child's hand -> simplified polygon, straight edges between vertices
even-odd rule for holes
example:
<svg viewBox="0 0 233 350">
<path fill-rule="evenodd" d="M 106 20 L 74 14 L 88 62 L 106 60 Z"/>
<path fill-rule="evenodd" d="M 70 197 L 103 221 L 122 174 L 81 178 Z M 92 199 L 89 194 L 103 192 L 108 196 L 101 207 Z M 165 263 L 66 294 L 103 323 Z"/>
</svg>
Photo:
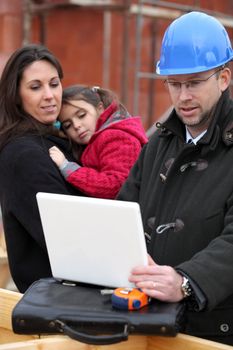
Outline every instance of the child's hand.
<svg viewBox="0 0 233 350">
<path fill-rule="evenodd" d="M 52 159 L 56 164 L 59 168 L 61 167 L 66 160 L 66 159 L 63 153 L 55 146 L 54 146 L 49 149 L 49 154 Z"/>
</svg>

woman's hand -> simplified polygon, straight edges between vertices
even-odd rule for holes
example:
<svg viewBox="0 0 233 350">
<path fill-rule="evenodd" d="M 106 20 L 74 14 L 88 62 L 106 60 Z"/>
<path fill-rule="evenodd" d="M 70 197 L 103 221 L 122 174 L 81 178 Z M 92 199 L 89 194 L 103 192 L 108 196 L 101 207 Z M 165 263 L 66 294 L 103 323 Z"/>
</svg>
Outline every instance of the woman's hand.
<svg viewBox="0 0 233 350">
<path fill-rule="evenodd" d="M 129 281 L 135 283 L 135 286 L 140 289 L 149 296 L 158 299 L 162 301 L 171 302 L 177 302 L 183 299 L 183 294 L 181 289 L 182 281 L 182 276 L 173 268 L 171 266 L 159 265 L 154 262 L 150 256 L 148 256 L 148 266 L 138 266 L 133 269 L 129 278 Z"/>
<path fill-rule="evenodd" d="M 52 159 L 56 164 L 59 168 L 62 167 L 62 166 L 66 160 L 66 159 L 63 153 L 55 146 L 54 146 L 49 149 L 49 154 Z"/>
</svg>

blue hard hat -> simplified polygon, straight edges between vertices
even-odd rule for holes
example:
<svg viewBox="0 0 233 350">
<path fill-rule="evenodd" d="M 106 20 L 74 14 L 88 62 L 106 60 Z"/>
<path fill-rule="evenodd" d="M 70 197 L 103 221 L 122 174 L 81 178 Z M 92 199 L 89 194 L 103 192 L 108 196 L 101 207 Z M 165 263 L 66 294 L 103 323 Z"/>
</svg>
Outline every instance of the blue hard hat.
<svg viewBox="0 0 233 350">
<path fill-rule="evenodd" d="M 160 75 L 167 75 L 188 74 L 206 71 L 223 65 L 233 59 L 233 50 L 231 46 L 230 40 L 226 31 L 222 24 L 215 18 L 202 12 L 193 11 L 178 18 L 170 24 L 165 33 L 162 43 L 160 59 L 157 63 L 156 68 L 156 73 Z"/>
</svg>

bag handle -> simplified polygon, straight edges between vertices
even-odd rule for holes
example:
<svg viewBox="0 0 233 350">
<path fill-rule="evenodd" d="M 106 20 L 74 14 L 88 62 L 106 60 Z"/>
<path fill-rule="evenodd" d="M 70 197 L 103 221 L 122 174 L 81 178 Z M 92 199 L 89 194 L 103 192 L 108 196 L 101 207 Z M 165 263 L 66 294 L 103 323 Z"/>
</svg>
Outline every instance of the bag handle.
<svg viewBox="0 0 233 350">
<path fill-rule="evenodd" d="M 108 345 L 116 343 L 127 340 L 129 334 L 128 329 L 128 325 L 126 324 L 125 323 L 123 332 L 110 335 L 93 335 L 85 333 L 80 332 L 74 329 L 63 322 L 59 320 L 54 321 L 58 325 L 60 333 L 63 333 L 71 338 L 76 340 L 87 344 L 100 345 Z"/>
</svg>

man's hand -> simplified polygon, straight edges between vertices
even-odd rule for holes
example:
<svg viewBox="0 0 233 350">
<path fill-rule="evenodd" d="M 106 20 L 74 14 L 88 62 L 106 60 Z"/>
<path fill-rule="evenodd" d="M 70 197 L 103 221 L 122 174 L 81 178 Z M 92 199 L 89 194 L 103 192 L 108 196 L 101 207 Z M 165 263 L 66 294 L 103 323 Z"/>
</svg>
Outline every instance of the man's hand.
<svg viewBox="0 0 233 350">
<path fill-rule="evenodd" d="M 162 301 L 171 302 L 177 302 L 183 299 L 183 294 L 181 289 L 182 281 L 182 276 L 173 268 L 171 266 L 159 265 L 154 262 L 150 256 L 148 256 L 148 266 L 138 266 L 133 269 L 129 278 L 129 281 L 135 283 L 136 287 L 141 289 L 145 293 L 149 296 L 157 299 Z"/>
<path fill-rule="evenodd" d="M 59 168 L 63 165 L 66 160 L 66 159 L 63 153 L 55 146 L 54 146 L 49 149 L 49 154 L 52 159 L 56 164 Z"/>
</svg>

